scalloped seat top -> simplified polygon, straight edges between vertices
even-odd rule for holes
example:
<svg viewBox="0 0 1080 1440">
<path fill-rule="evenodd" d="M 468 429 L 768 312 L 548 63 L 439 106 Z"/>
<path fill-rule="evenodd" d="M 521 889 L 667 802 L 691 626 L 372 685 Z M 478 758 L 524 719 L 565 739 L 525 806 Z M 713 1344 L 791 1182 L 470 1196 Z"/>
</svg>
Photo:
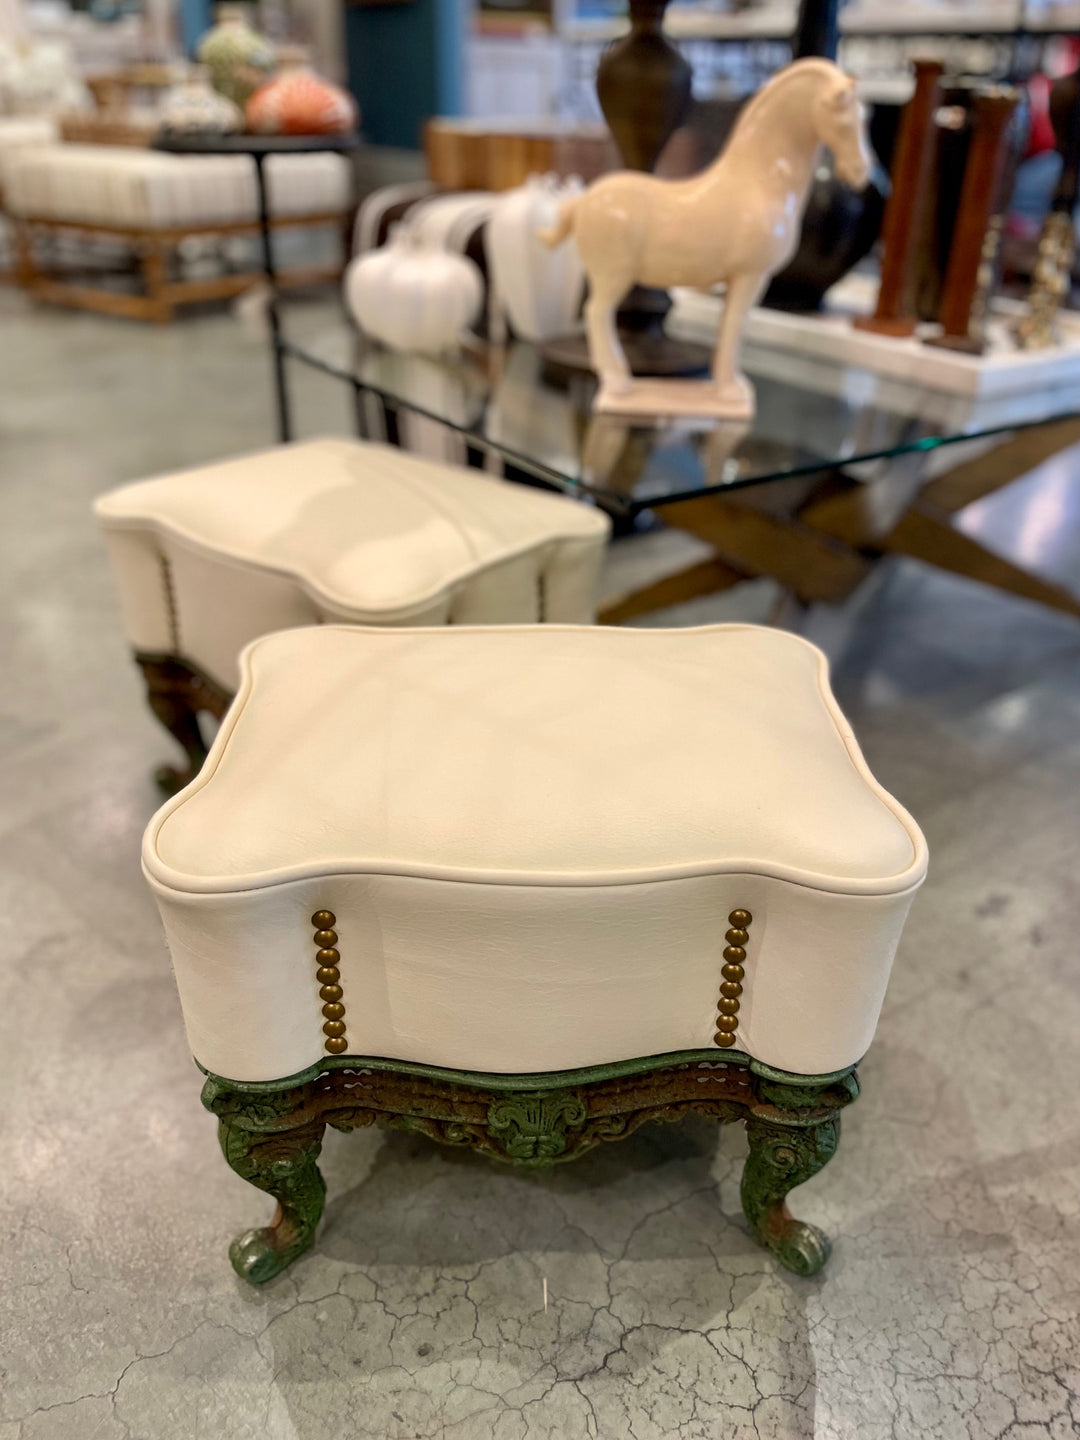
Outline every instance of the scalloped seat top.
<svg viewBox="0 0 1080 1440">
<path fill-rule="evenodd" d="M 159 812 L 147 833 L 144 859 L 149 876 L 170 889 L 193 892 L 234 891 L 318 875 L 372 873 L 528 885 L 623 884 L 722 872 L 764 875 L 841 894 L 890 895 L 913 889 L 926 872 L 926 846 L 915 822 L 873 779 L 829 689 L 825 656 L 789 633 L 751 625 L 672 630 L 547 626 L 381 630 L 334 626 L 283 632 L 258 639 L 244 652 L 242 687 L 200 776 Z"/>
<path fill-rule="evenodd" d="M 352 615 L 382 619 L 388 612 L 405 611 L 451 589 L 460 579 L 514 555 L 563 537 L 601 543 L 610 528 L 605 517 L 592 508 L 522 486 L 499 483 L 482 473 L 430 462 L 384 445 L 325 439 L 265 451 L 232 461 L 123 486 L 96 501 L 95 511 L 106 527 L 140 529 L 149 526 L 182 539 L 190 548 L 299 578 L 312 594 Z"/>
</svg>

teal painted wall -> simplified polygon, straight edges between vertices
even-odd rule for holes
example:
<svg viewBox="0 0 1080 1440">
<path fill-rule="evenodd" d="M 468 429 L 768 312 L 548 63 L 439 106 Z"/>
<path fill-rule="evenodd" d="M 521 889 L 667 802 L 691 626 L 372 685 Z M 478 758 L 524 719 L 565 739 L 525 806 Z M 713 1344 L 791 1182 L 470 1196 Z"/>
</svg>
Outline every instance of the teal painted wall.
<svg viewBox="0 0 1080 1440">
<path fill-rule="evenodd" d="M 179 20 L 182 46 L 187 56 L 193 56 L 199 39 L 212 26 L 211 0 L 180 0 L 179 11 Z"/>
<path fill-rule="evenodd" d="M 371 143 L 419 149 L 423 124 L 431 116 L 461 114 L 463 99 L 466 25 L 466 0 L 414 0 L 410 3 L 346 7 L 346 37 L 349 83 L 361 106 L 363 133 Z"/>
</svg>

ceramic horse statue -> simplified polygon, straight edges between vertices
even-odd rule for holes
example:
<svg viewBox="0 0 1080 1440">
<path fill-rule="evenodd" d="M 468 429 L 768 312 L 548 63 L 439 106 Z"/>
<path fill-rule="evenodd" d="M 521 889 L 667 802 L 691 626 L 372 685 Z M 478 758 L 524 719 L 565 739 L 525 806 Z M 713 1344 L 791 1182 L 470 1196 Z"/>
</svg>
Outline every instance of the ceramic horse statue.
<svg viewBox="0 0 1080 1440">
<path fill-rule="evenodd" d="M 747 311 L 759 298 L 772 274 L 788 263 L 798 244 L 803 212 L 822 145 L 832 150 L 840 179 L 859 190 L 867 184 L 872 164 L 863 111 L 852 79 L 829 60 L 810 58 L 796 61 L 771 78 L 745 106 L 724 149 L 710 167 L 690 179 L 674 181 L 626 170 L 603 177 L 562 207 L 556 226 L 541 237 L 554 246 L 573 234 L 589 278 L 590 293 L 585 312 L 590 359 L 602 383 L 595 408 L 630 413 L 682 413 L 744 418 L 753 413 L 753 389 L 737 369 L 739 336 Z M 615 326 L 615 309 L 635 282 L 648 286 L 709 288 L 725 282 L 726 299 L 709 381 L 633 381 Z"/>
</svg>

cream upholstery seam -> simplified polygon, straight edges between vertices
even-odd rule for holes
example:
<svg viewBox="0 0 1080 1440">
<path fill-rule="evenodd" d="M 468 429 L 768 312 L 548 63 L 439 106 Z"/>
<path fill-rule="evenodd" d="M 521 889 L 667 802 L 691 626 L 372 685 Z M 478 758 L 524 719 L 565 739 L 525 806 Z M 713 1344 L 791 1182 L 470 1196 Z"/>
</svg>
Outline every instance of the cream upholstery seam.
<svg viewBox="0 0 1080 1440">
<path fill-rule="evenodd" d="M 912 846 L 911 864 L 893 876 L 870 880 L 823 875 L 743 858 L 732 862 L 695 862 L 648 871 L 610 872 L 604 875 L 575 872 L 458 871 L 451 867 L 362 863 L 346 869 L 330 868 L 325 860 L 216 881 L 211 877 L 194 877 L 175 870 L 157 853 L 157 838 L 164 824 L 189 795 L 205 787 L 217 769 L 231 735 L 249 699 L 254 681 L 253 656 L 272 636 L 259 637 L 244 648 L 240 656 L 241 685 L 198 776 L 187 789 L 165 804 L 152 819 L 143 840 L 143 871 L 154 887 L 186 894 L 232 894 L 335 874 L 395 875 L 404 878 L 536 888 L 600 888 L 733 874 L 751 875 L 850 896 L 897 895 L 921 885 L 927 866 L 926 842 L 911 816 L 872 776 L 828 684 L 828 661 L 820 649 L 798 635 L 774 631 L 784 642 L 808 649 L 816 658 L 817 689 L 854 770 L 882 806 L 902 826 Z M 664 631 L 671 637 L 694 637 L 704 633 L 758 631 L 758 626 L 738 623 Z M 535 630 L 534 626 L 486 625 L 463 628 L 469 632 L 502 635 Z M 334 627 L 349 635 L 363 634 L 401 642 L 402 633 L 389 630 L 358 631 L 355 627 Z M 566 625 L 545 625 L 545 633 L 592 631 L 598 627 Z M 634 643 L 639 631 L 614 627 L 603 633 Z M 416 627 L 409 636 L 445 634 L 446 627 Z"/>
<path fill-rule="evenodd" d="M 293 582 L 314 602 L 331 606 L 341 613 L 344 620 L 355 616 L 355 624 L 369 621 L 374 626 L 388 618 L 403 619 L 445 598 L 452 587 L 526 555 L 549 544 L 580 544 L 582 548 L 605 543 L 608 531 L 597 532 L 595 538 L 576 535 L 534 538 L 487 560 L 451 573 L 437 586 L 393 607 L 369 611 L 360 609 L 349 599 L 320 584 L 302 570 L 266 560 L 225 551 L 201 540 L 179 527 L 152 517 L 119 520 L 109 516 L 100 516 L 103 528 L 139 532 L 151 531 L 159 543 L 167 538 L 203 558 L 247 572 L 269 574 Z"/>
</svg>

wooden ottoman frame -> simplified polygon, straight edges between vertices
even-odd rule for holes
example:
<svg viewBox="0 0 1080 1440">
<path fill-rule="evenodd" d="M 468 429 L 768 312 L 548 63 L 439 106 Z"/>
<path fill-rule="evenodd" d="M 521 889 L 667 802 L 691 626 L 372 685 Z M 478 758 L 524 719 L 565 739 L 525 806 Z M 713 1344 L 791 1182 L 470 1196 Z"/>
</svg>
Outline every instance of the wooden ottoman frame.
<svg viewBox="0 0 1080 1440">
<path fill-rule="evenodd" d="M 203 279 L 169 280 L 166 257 L 183 239 L 199 236 L 259 235 L 260 220 L 226 223 L 207 222 L 185 227 L 137 227 L 73 222 L 49 218 L 15 217 L 16 280 L 39 300 L 156 323 L 169 323 L 177 305 L 230 298 L 242 293 L 265 277 L 261 269 Z M 79 284 L 51 277 L 40 269 L 34 256 L 34 235 L 70 234 L 93 239 L 110 239 L 128 242 L 138 254 L 144 294 L 121 294 L 93 284 Z M 342 272 L 342 264 L 297 268 L 276 273 L 278 286 L 299 286 L 337 279 Z M 333 211 L 269 219 L 271 231 L 295 227 L 346 226 L 351 212 Z"/>
<path fill-rule="evenodd" d="M 814 1226 L 793 1217 L 785 1204 L 788 1192 L 821 1170 L 838 1148 L 841 1110 L 859 1095 L 855 1067 L 824 1075 L 799 1075 L 772 1068 L 736 1050 L 674 1053 L 576 1070 L 526 1075 L 476 1074 L 393 1060 L 339 1055 L 281 1081 L 240 1083 L 207 1073 L 201 1101 L 218 1118 L 220 1143 L 228 1164 L 243 1179 L 274 1197 L 279 1207 L 270 1225 L 238 1235 L 229 1249 L 232 1266 L 243 1279 L 260 1284 L 279 1274 L 311 1245 L 324 1207 L 326 1186 L 317 1164 L 326 1125 L 345 1132 L 375 1124 L 422 1134 L 441 1143 L 471 1149 L 520 1167 L 537 1168 L 572 1160 L 602 1142 L 621 1139 L 648 1122 L 674 1122 L 693 1112 L 722 1122 L 745 1121 L 750 1148 L 741 1183 L 741 1204 L 755 1238 L 792 1272 L 808 1277 L 821 1269 L 831 1252 L 828 1238 Z"/>
</svg>

